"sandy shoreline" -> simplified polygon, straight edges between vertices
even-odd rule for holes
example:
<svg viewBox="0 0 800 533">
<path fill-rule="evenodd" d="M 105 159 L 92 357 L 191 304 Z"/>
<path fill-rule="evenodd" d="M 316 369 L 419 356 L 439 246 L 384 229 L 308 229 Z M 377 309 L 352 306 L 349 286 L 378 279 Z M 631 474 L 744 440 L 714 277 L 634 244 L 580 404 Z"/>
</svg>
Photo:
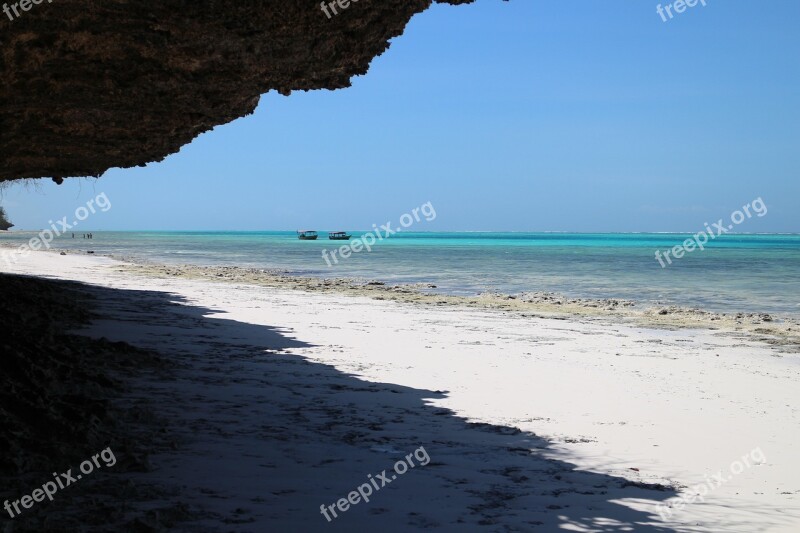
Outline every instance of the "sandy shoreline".
<svg viewBox="0 0 800 533">
<path fill-rule="evenodd" d="M 771 345 L 780 351 L 791 353 L 800 352 L 800 321 L 787 317 L 777 317 L 764 313 L 718 313 L 678 306 L 643 306 L 635 302 L 621 299 L 598 299 L 570 298 L 554 293 L 536 292 L 513 295 L 488 293 L 473 297 L 437 294 L 430 291 L 433 285 L 387 285 L 381 282 L 343 278 L 329 279 L 295 276 L 271 272 L 260 269 L 224 266 L 220 267 L 181 265 L 126 264 L 128 271 L 151 277 L 176 277 L 251 284 L 268 287 L 353 296 L 364 296 L 379 300 L 438 306 L 446 305 L 513 312 L 524 316 L 558 318 L 586 318 L 605 319 L 614 323 L 629 323 L 645 327 L 670 329 L 699 328 L 718 330 L 725 333 L 752 338 Z"/>
<path fill-rule="evenodd" d="M 124 264 L 126 270 L 146 277 L 200 279 L 222 282 L 244 283 L 267 287 L 353 296 L 365 296 L 373 299 L 436 306 L 455 306 L 506 311 L 530 317 L 568 319 L 595 319 L 614 324 L 625 323 L 644 327 L 670 330 L 692 328 L 716 330 L 739 338 L 752 339 L 768 344 L 783 353 L 800 353 L 800 318 L 759 312 L 724 313 L 673 305 L 650 305 L 618 298 L 599 299 L 570 297 L 553 292 L 528 292 L 520 294 L 486 293 L 475 296 L 461 296 L 438 293 L 435 285 L 425 283 L 409 284 L 389 284 L 376 280 L 341 277 L 331 278 L 292 275 L 281 271 L 231 266 L 208 266 L 161 264 L 121 257 L 98 254 L 94 257 L 106 257 Z M 18 247 L 0 241 L 0 255 Z M 49 252 L 75 255 L 75 251 L 54 248 Z"/>
<path fill-rule="evenodd" d="M 412 289 L 295 278 L 245 269 L 132 265 L 102 257 L 31 253 L 3 271 L 74 280 L 115 290 L 102 304 L 106 316 L 82 332 L 169 354 L 186 365 L 183 376 L 169 387 L 152 385 L 148 393 L 162 399 L 163 415 L 184 431 L 188 449 L 153 457 L 154 472 L 142 475 L 147 481 L 180 486 L 180 500 L 203 512 L 195 530 L 261 531 L 280 526 L 305 531 L 375 527 L 389 530 L 478 528 L 518 530 L 634 531 L 796 531 L 800 526 L 800 465 L 793 446 L 800 438 L 800 363 L 793 324 L 765 320 L 765 316 L 721 316 L 688 311 L 644 312 L 618 302 L 569 301 L 556 303 L 539 294 L 526 300 L 487 295 L 479 298 L 446 297 Z M 430 453 L 431 464 L 409 471 L 367 505 L 362 502 L 327 524 L 318 506 L 332 503 L 421 445 Z M 728 478 L 703 498 L 661 519 L 656 505 L 676 495 L 667 487 L 693 487 L 723 470 Z M 729 468 L 746 455 L 753 463 L 735 474 Z"/>
</svg>

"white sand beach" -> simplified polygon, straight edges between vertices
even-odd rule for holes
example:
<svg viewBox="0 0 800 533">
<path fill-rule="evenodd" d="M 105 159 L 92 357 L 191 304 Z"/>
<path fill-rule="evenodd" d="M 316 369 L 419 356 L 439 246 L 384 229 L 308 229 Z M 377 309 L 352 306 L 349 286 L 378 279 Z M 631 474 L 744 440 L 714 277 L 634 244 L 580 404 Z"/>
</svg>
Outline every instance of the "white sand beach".
<svg viewBox="0 0 800 533">
<path fill-rule="evenodd" d="M 800 532 L 800 355 L 719 330 L 648 328 L 589 317 L 541 318 L 509 311 L 376 300 L 372 298 L 188 278 L 137 274 L 110 258 L 35 252 L 0 267 L 3 272 L 78 281 L 90 285 L 101 317 L 81 333 L 157 351 L 181 363 L 173 380 L 144 379 L 127 402 L 140 397 L 163 399 L 163 413 L 176 437 L 175 450 L 152 455 L 150 471 L 132 477 L 161 485 L 190 510 L 192 531 L 406 531 L 410 529 L 506 531 L 627 531 Z M 416 466 L 328 522 L 319 509 L 335 502 L 423 446 L 431 462 Z M 657 506 L 682 496 L 685 501 L 669 513 Z M 701 499 L 692 496 L 700 483 L 708 488 Z"/>
</svg>

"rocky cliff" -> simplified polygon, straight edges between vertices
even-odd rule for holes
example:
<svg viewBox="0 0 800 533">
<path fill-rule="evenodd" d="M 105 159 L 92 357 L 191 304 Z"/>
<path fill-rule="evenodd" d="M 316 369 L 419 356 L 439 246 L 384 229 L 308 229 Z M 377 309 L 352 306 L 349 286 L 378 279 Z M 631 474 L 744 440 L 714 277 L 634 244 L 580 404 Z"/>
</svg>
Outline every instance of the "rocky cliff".
<svg viewBox="0 0 800 533">
<path fill-rule="evenodd" d="M 162 159 L 207 130 L 253 112 L 262 94 L 274 89 L 284 95 L 299 90 L 347 88 L 353 75 L 365 74 L 372 59 L 387 50 L 388 40 L 401 34 L 412 16 L 430 7 L 434 0 L 342 0 L 323 7 L 316 0 L 143 0 L 13 0 L 0 15 L 0 181 L 27 178 L 51 177 L 57 182 L 72 176 L 99 176 L 111 167 L 131 167 Z M 463 4 L 474 0 L 436 0 L 442 3 Z"/>
</svg>

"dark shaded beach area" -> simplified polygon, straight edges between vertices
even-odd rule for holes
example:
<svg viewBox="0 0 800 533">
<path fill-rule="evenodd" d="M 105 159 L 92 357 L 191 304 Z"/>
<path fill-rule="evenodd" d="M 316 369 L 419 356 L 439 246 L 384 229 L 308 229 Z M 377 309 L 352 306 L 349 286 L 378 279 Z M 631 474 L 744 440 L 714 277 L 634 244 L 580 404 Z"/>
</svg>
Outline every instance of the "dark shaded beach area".
<svg viewBox="0 0 800 533">
<path fill-rule="evenodd" d="M 52 471 L 65 471 L 103 448 L 111 446 L 118 460 L 116 466 L 96 473 L 12 520 L 4 516 L 4 531 L 63 531 L 65 527 L 88 531 L 263 531 L 276 526 L 308 531 L 377 527 L 394 532 L 412 528 L 454 530 L 466 527 L 520 530 L 552 527 L 563 522 L 590 524 L 612 519 L 614 532 L 636 522 L 637 531 L 674 531 L 651 523 L 651 517 L 612 502 L 619 497 L 663 500 L 676 494 L 670 487 L 635 483 L 623 478 L 578 471 L 569 462 L 543 458 L 549 441 L 511 427 L 469 423 L 447 410 L 426 405 L 426 398 L 442 397 L 444 393 L 364 381 L 283 352 L 303 345 L 272 328 L 207 317 L 211 310 L 185 305 L 177 295 L 154 291 L 127 291 L 53 280 L 2 275 L 0 287 L 8 316 L 3 365 L 2 498 L 17 499 L 48 480 Z M 328 524 L 318 509 L 353 491 L 371 473 L 379 473 L 422 444 L 431 456 L 431 463 L 404 476 L 369 505 L 356 506 Z M 118 339 L 136 339 L 137 348 Z"/>
<path fill-rule="evenodd" d="M 145 400 L 126 404 L 122 399 L 130 389 L 132 380 L 147 375 L 169 376 L 173 365 L 153 352 L 139 349 L 125 343 L 78 335 L 72 332 L 96 318 L 94 297 L 81 284 L 5 274 L 0 276 L 0 299 L 3 303 L 3 333 L 0 375 L 0 497 L 13 501 L 54 479 L 51 472 L 72 469 L 96 452 L 111 446 L 116 456 L 115 474 L 148 470 L 148 455 L 165 443 L 164 425 L 154 417 L 152 405 Z M 15 517 L 12 525 L 8 514 L 4 515 L 5 531 L 61 531 L 69 527 L 102 527 L 111 523 L 126 524 L 120 503 L 129 497 L 137 498 L 137 489 L 127 480 L 102 480 L 95 477 L 57 495 L 55 503 L 43 502 Z M 94 501 L 91 512 L 84 505 Z"/>
</svg>

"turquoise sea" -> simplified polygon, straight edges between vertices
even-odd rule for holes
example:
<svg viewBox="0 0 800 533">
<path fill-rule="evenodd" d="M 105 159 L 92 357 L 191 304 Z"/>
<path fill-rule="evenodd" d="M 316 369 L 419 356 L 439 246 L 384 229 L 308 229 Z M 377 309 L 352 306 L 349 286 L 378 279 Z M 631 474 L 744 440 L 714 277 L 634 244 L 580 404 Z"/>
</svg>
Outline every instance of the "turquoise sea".
<svg viewBox="0 0 800 533">
<path fill-rule="evenodd" d="M 52 244 L 55 249 L 80 250 L 156 262 L 203 265 L 231 265 L 279 270 L 298 275 L 379 279 L 386 282 L 429 283 L 437 286 L 435 291 L 466 296 L 488 291 L 514 294 L 526 291 L 547 291 L 588 298 L 622 298 L 650 304 L 672 304 L 728 312 L 766 312 L 800 317 L 800 234 L 764 235 L 722 235 L 707 245 L 704 251 L 696 250 L 663 269 L 655 258 L 655 250 L 667 250 L 689 238 L 686 234 L 468 233 L 405 233 L 394 235 L 374 245 L 371 252 L 361 251 L 329 267 L 322 256 L 322 249 L 333 250 L 344 243 L 329 240 L 323 231 L 317 241 L 298 241 L 294 232 L 94 232 L 94 239 L 60 237 Z M 0 241 L 26 242 L 34 233 L 10 232 L 0 235 Z M 363 232 L 352 232 L 355 239 Z"/>
</svg>

